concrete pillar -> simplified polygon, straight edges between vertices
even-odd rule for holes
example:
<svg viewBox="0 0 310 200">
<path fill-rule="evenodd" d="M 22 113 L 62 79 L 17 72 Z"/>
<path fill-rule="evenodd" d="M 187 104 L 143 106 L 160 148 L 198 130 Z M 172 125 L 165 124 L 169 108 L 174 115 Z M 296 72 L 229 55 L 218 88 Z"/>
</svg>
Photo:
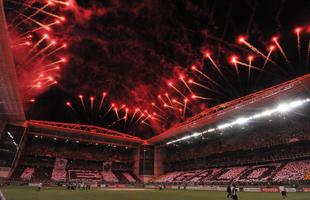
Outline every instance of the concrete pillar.
<svg viewBox="0 0 310 200">
<path fill-rule="evenodd" d="M 166 152 L 165 148 L 161 147 L 157 147 L 157 145 L 154 150 L 154 176 L 156 177 L 162 175 L 164 172 L 164 161 L 166 156 Z"/>
</svg>

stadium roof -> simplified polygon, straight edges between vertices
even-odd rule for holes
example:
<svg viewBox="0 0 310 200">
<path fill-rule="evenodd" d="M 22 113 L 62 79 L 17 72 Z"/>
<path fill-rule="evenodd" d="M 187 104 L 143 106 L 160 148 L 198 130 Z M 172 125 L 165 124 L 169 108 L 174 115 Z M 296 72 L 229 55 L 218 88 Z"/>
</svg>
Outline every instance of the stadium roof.
<svg viewBox="0 0 310 200">
<path fill-rule="evenodd" d="M 184 135 L 207 126 L 218 122 L 236 115 L 237 114 L 245 114 L 246 112 L 250 112 L 260 107 L 264 107 L 271 104 L 276 102 L 280 99 L 285 100 L 296 97 L 298 98 L 306 93 L 310 94 L 310 74 L 308 74 L 303 76 L 266 89 L 251 94 L 231 101 L 208 109 L 189 119 L 182 123 L 178 124 L 171 128 L 158 135 L 147 140 L 150 143 L 160 143 L 165 142 L 172 138 L 176 139 Z"/>
<path fill-rule="evenodd" d="M 37 135 L 49 137 L 53 137 L 63 139 L 68 139 L 72 140 L 90 142 L 94 143 L 111 144 L 119 146 L 136 147 L 144 141 L 141 138 L 130 135 L 112 130 L 90 125 L 72 124 L 66 123 L 52 122 L 31 120 L 26 123 L 28 124 L 27 129 L 27 133 Z"/>
<path fill-rule="evenodd" d="M 19 121 L 23 122 L 25 119 L 25 115 L 20 96 L 19 89 L 17 84 L 17 80 L 15 66 L 10 46 L 9 45 L 9 39 L 7 31 L 6 24 L 3 7 L 4 6 L 0 5 L 0 61 L 0 75 L 1 73 L 0 82 L 0 120 L 3 121 L 15 121 L 13 122 Z M 0 2 L 2 5 L 3 3 L 1 0 Z"/>
</svg>

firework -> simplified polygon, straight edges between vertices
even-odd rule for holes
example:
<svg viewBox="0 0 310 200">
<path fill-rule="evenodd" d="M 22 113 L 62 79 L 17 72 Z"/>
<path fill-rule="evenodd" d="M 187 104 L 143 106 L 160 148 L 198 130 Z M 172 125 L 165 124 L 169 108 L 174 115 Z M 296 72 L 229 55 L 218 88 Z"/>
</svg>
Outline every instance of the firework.
<svg viewBox="0 0 310 200">
<path fill-rule="evenodd" d="M 275 48 L 274 46 L 270 46 L 269 49 L 269 51 L 265 60 L 264 61 L 264 65 L 263 63 L 262 69 L 264 69 L 271 55 L 271 54 Z"/>
<path fill-rule="evenodd" d="M 125 128 L 126 124 L 128 116 L 129 109 L 127 108 L 126 107 L 124 119 L 125 123 L 124 121 L 124 126 Z"/>
<path fill-rule="evenodd" d="M 76 111 L 75 110 L 72 105 L 71 102 L 67 101 L 66 104 L 67 108 L 68 106 L 72 111 Z"/>
<path fill-rule="evenodd" d="M 278 37 L 273 37 L 272 40 L 276 45 L 279 50 L 287 63 L 289 63 L 288 57 L 287 56 L 282 47 L 278 41 Z"/>
<path fill-rule="evenodd" d="M 165 95 L 168 100 L 170 104 L 171 106 L 172 104 L 172 103 L 168 93 L 165 93 Z"/>
<path fill-rule="evenodd" d="M 185 98 L 187 97 L 171 83 L 173 82 L 169 82 L 168 85 L 172 88 L 178 93 Z"/>
<path fill-rule="evenodd" d="M 212 98 L 203 97 L 203 96 L 192 95 L 191 97 L 194 99 L 199 99 L 208 100 L 212 100 Z"/>
<path fill-rule="evenodd" d="M 254 52 L 265 59 L 267 59 L 269 62 L 274 63 L 271 59 L 267 58 L 268 57 L 254 46 L 248 42 L 246 41 L 245 37 L 239 37 L 238 41 L 243 44 L 249 48 Z"/>
<path fill-rule="evenodd" d="M 238 77 L 238 79 L 240 79 L 238 65 L 237 66 L 238 62 L 237 57 L 236 56 L 232 56 L 230 60 L 230 62 L 234 65 L 236 73 L 237 73 Z"/>
<path fill-rule="evenodd" d="M 136 108 L 133 115 L 132 116 L 130 121 L 129 124 L 130 125 L 134 119 L 136 115 L 136 113 L 140 111 L 140 109 L 138 108 Z"/>
<path fill-rule="evenodd" d="M 220 69 L 220 68 L 215 62 L 210 55 L 209 51 L 208 53 L 207 51 L 205 54 L 205 57 L 209 59 L 211 63 L 215 68 L 221 75 L 223 78 L 224 76 L 221 70 Z"/>
<path fill-rule="evenodd" d="M 184 106 L 184 104 L 180 102 L 175 99 L 172 99 L 172 102 L 182 106 Z"/>
<path fill-rule="evenodd" d="M 77 97 L 79 98 L 81 103 L 84 110 L 85 112 L 86 110 L 83 98 L 85 97 L 81 94 Z"/>
<path fill-rule="evenodd" d="M 91 113 L 93 111 L 94 105 L 94 97 L 92 96 L 88 99 L 90 99 L 91 107 Z"/>
<path fill-rule="evenodd" d="M 184 79 L 184 78 L 181 74 L 180 79 L 189 91 L 192 95 L 193 92 Z"/>
<path fill-rule="evenodd" d="M 66 58 L 65 60 L 64 58 L 59 60 L 46 65 L 42 66 L 42 68 L 47 67 L 54 66 L 52 65 L 57 65 L 57 64 L 66 62 Z"/>
<path fill-rule="evenodd" d="M 197 72 L 207 79 L 208 80 L 214 84 L 218 86 L 220 85 L 211 78 L 201 71 L 197 69 L 198 68 L 194 65 L 192 66 L 191 67 L 192 70 Z"/>
<path fill-rule="evenodd" d="M 144 117 L 146 115 L 143 113 L 141 113 L 140 117 L 136 120 L 135 124 L 138 123 L 140 119 Z"/>
<path fill-rule="evenodd" d="M 106 92 L 103 92 L 102 95 L 99 107 L 98 112 L 102 109 L 103 103 L 105 98 L 107 94 Z"/>
<path fill-rule="evenodd" d="M 188 83 L 191 84 L 193 84 L 200 87 L 208 90 L 213 92 L 218 93 L 216 91 L 207 86 L 197 82 L 192 79 L 189 79 Z"/>
<path fill-rule="evenodd" d="M 174 109 L 176 108 L 167 104 L 164 104 L 163 107 L 168 108 Z"/>
<path fill-rule="evenodd" d="M 119 118 L 118 109 L 115 107 L 114 109 L 116 117 L 118 118 L 116 119 L 121 119 Z"/>
<path fill-rule="evenodd" d="M 38 9 L 39 8 L 31 7 L 31 8 L 36 10 L 38 10 L 29 16 L 26 16 L 20 13 L 22 17 L 23 15 L 24 19 L 19 22 L 13 27 L 14 29 L 18 27 L 20 25 L 24 23 L 25 21 L 30 20 L 35 20 L 31 17 L 33 17 L 38 14 L 47 7 L 51 5 L 53 3 L 49 2 L 43 6 L 42 7 Z M 36 22 L 40 25 L 42 23 Z M 42 27 L 44 27 L 43 25 Z"/>
<path fill-rule="evenodd" d="M 50 57 L 48 56 L 52 55 L 57 52 L 61 50 L 62 49 L 67 48 L 67 44 L 64 44 L 59 47 L 55 49 L 46 55 L 46 57 Z"/>
<path fill-rule="evenodd" d="M 298 53 L 299 59 L 301 55 L 300 50 L 300 45 L 301 47 L 300 42 L 300 32 L 303 30 L 299 27 L 298 26 L 295 30 L 297 42 Z"/>
<path fill-rule="evenodd" d="M 38 57 L 38 56 L 42 54 L 46 51 L 51 47 L 55 45 L 56 43 L 57 42 L 53 41 L 51 43 L 44 48 L 39 51 L 33 56 L 32 56 L 30 60 L 29 60 L 24 64 L 26 65 L 32 60 L 33 60 Z"/>
<path fill-rule="evenodd" d="M 68 6 L 70 6 L 70 3 L 67 1 L 51 0 L 50 1 L 54 3 L 63 5 Z"/>
<path fill-rule="evenodd" d="M 249 65 L 248 72 L 248 82 L 250 79 L 251 73 L 252 63 L 254 58 L 252 57 L 254 56 L 248 56 L 248 67 Z"/>
<path fill-rule="evenodd" d="M 163 99 L 160 94 L 159 96 L 158 94 L 158 98 L 160 99 L 163 104 L 163 105 L 167 104 Z M 155 104 L 154 103 L 154 105 L 155 105 Z"/>
<path fill-rule="evenodd" d="M 42 74 L 50 73 L 45 76 L 54 76 L 60 68 L 58 64 L 65 60 L 53 62 L 52 59 L 57 59 L 55 53 L 63 49 L 66 45 L 53 49 L 57 42 L 57 40 L 49 42 L 47 34 L 41 35 L 45 31 L 51 31 L 51 27 L 66 20 L 65 16 L 61 16 L 53 12 L 58 12 L 62 9 L 51 9 L 58 2 L 36 0 L 32 1 L 6 0 L 10 2 L 5 8 L 10 12 L 16 13 L 13 18 L 8 18 L 8 27 L 11 34 L 15 36 L 15 38 L 11 38 L 19 45 L 12 47 L 21 47 L 16 50 L 14 48 L 13 53 L 17 53 L 16 60 L 18 71 L 20 67 L 22 73 L 29 73 L 22 76 L 31 77 L 27 80 L 30 83 L 22 84 L 30 87 L 25 92 L 24 97 L 28 98 L 45 91 L 43 89 L 58 83 L 56 80 L 43 79 L 39 81 L 34 78 Z M 65 2 L 59 3 L 63 1 L 59 1 L 58 4 L 63 6 L 68 4 Z M 33 92 L 33 88 L 41 89 Z M 22 50 L 27 53 L 20 54 Z M 57 64 L 56 68 L 51 66 L 53 66 Z M 37 79 L 43 78 L 41 76 Z M 27 47 L 31 45 L 31 48 Z M 7 7 L 12 5 L 12 7 Z"/>
</svg>

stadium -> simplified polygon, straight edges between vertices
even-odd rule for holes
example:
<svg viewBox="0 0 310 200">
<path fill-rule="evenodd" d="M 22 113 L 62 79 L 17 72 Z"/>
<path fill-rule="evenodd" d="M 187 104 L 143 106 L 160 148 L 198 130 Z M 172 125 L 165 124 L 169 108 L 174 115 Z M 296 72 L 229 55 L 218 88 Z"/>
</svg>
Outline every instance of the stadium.
<svg viewBox="0 0 310 200">
<path fill-rule="evenodd" d="M 310 35 L 309 14 L 310 4 L 306 1 L 215 1 L 137 1 L 37 0 L 0 0 L 0 200 L 74 199 L 177 200 L 263 199 L 270 200 L 282 199 L 305 200 L 310 198 Z"/>
</svg>

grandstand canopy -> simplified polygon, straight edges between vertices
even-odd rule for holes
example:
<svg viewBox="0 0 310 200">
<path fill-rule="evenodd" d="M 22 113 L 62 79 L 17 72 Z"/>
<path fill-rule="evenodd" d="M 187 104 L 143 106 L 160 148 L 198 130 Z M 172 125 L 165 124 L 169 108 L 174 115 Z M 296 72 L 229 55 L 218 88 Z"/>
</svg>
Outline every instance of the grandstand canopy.
<svg viewBox="0 0 310 200">
<path fill-rule="evenodd" d="M 261 110 L 274 107 L 281 103 L 292 100 L 292 101 L 301 99 L 302 98 L 307 98 L 310 93 L 310 74 L 303 76 L 286 82 L 260 91 L 234 100 L 208 109 L 180 124 L 178 124 L 162 133 L 154 137 L 149 139 L 148 142 L 153 143 L 166 144 L 166 142 L 180 138 L 183 136 L 190 134 L 196 131 L 200 131 L 216 126 L 220 123 L 227 122 L 233 118 L 245 116 L 253 114 Z"/>
</svg>

